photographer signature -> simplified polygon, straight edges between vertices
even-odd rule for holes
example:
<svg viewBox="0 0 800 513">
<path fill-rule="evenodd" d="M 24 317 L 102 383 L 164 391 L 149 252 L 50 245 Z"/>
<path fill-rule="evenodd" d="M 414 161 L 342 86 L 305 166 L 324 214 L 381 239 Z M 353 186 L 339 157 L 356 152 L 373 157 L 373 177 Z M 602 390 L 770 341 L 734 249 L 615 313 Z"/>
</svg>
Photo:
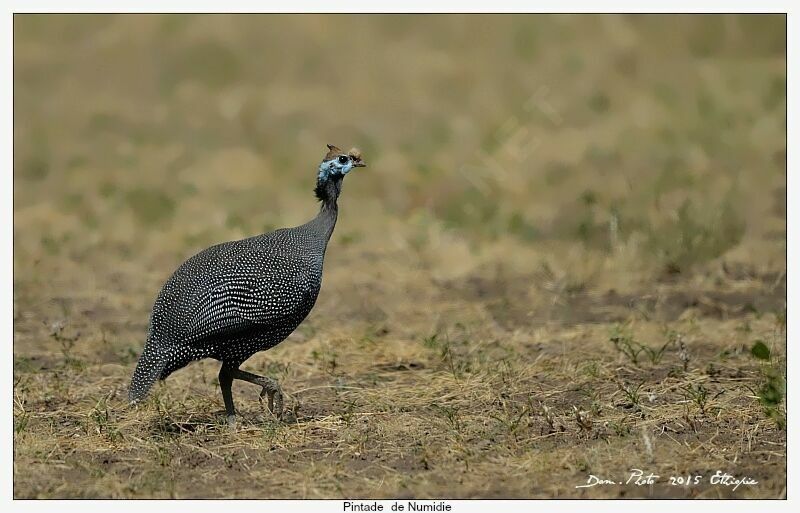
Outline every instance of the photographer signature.
<svg viewBox="0 0 800 513">
<path fill-rule="evenodd" d="M 750 486 L 757 485 L 759 481 L 747 476 L 737 477 L 731 474 L 718 470 L 713 475 L 709 476 L 701 474 L 669 475 L 666 480 L 667 484 L 674 486 L 698 486 L 706 483 L 713 486 L 722 486 L 731 488 L 733 492 L 741 486 Z M 616 480 L 604 478 L 590 473 L 585 483 L 575 486 L 575 488 L 589 488 L 597 486 L 619 486 L 629 485 L 636 486 L 653 485 L 659 482 L 662 476 L 639 469 L 632 468 L 624 480 Z"/>
</svg>

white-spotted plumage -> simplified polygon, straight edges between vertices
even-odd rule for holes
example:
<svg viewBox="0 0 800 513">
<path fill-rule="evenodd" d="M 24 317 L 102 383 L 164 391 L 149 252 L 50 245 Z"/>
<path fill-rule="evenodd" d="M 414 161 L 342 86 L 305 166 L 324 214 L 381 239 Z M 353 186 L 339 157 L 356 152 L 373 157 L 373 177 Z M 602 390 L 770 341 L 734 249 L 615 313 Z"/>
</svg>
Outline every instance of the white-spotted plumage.
<svg viewBox="0 0 800 513">
<path fill-rule="evenodd" d="M 262 385 L 266 391 L 281 393 L 278 386 L 269 379 L 241 371 L 237 368 L 254 353 L 268 349 L 283 341 L 306 317 L 314 305 L 320 290 L 325 252 L 336 221 L 338 210 L 337 201 L 344 175 L 354 167 L 364 167 L 358 151 L 344 152 L 329 144 L 329 151 L 319 168 L 316 193 L 322 204 L 319 214 L 306 224 L 245 239 L 212 246 L 187 260 L 176 270 L 162 288 L 153 306 L 147 340 L 130 385 L 129 398 L 134 401 L 144 398 L 155 380 L 164 378 L 194 360 L 213 358 L 222 361 L 220 380 L 229 418 L 233 417 L 233 403 L 230 397 L 230 380 L 242 379 Z"/>
</svg>

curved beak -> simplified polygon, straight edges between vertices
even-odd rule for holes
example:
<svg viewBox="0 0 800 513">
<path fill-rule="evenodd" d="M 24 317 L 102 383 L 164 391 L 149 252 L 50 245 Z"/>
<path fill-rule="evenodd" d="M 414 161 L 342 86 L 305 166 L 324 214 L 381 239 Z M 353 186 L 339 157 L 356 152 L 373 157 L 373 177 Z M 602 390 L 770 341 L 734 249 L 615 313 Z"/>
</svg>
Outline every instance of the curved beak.
<svg viewBox="0 0 800 513">
<path fill-rule="evenodd" d="M 366 163 L 365 163 L 361 161 L 356 161 L 353 163 L 353 167 L 367 167 Z"/>
</svg>

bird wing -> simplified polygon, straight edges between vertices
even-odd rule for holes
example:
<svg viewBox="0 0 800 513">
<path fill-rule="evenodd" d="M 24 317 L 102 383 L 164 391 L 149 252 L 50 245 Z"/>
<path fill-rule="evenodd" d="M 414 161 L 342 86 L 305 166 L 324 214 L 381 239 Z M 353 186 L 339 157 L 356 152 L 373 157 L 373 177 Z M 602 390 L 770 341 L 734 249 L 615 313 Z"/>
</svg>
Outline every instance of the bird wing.
<svg viewBox="0 0 800 513">
<path fill-rule="evenodd" d="M 212 339 L 247 331 L 259 326 L 267 326 L 279 323 L 294 313 L 309 293 L 307 287 L 303 287 L 293 275 L 280 278 L 273 277 L 268 280 L 240 277 L 216 285 L 200 296 L 195 304 L 189 320 L 186 336 L 189 343 Z"/>
</svg>

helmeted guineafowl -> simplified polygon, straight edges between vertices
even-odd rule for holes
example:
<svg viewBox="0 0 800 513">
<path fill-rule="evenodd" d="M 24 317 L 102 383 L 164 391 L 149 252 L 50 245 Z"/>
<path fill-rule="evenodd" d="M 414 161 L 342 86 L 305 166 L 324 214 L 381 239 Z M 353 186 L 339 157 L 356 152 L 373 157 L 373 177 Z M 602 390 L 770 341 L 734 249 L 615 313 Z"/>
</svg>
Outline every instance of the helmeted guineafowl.
<svg viewBox="0 0 800 513">
<path fill-rule="evenodd" d="M 256 352 L 267 350 L 284 340 L 306 317 L 314 305 L 321 287 L 324 255 L 337 219 L 337 202 L 345 175 L 354 168 L 365 166 L 358 151 L 344 152 L 332 144 L 319 167 L 315 194 L 322 204 L 318 215 L 306 224 L 245 239 L 215 245 L 191 257 L 180 266 L 163 286 L 153 306 L 146 344 L 135 369 L 129 391 L 129 398 L 133 403 L 144 398 L 155 381 L 166 377 L 194 360 L 213 358 L 222 361 L 219 380 L 229 423 L 236 421 L 231 388 L 234 378 L 262 386 L 261 397 L 268 395 L 269 409 L 280 418 L 283 412 L 283 397 L 279 384 L 273 379 L 256 375 L 239 369 L 240 365 Z"/>
</svg>

